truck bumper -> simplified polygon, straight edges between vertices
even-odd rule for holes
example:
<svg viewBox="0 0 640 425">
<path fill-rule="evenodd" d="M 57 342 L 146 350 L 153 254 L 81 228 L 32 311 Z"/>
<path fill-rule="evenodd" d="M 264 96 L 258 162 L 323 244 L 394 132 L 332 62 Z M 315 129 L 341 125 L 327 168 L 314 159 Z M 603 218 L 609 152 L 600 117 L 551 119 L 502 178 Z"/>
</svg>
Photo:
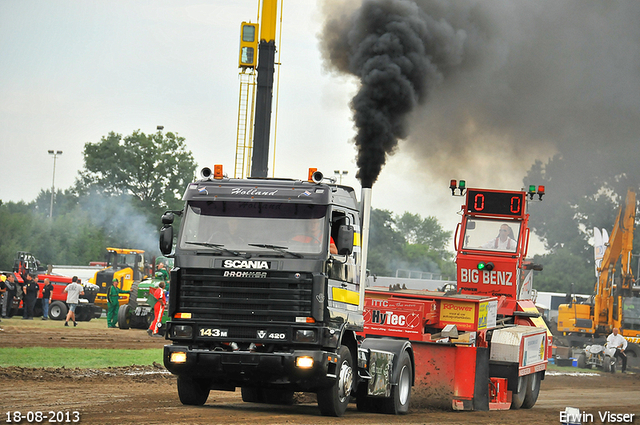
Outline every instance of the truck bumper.
<svg viewBox="0 0 640 425">
<path fill-rule="evenodd" d="M 211 379 L 212 383 L 212 389 L 227 390 L 232 390 L 236 387 L 247 386 L 273 387 L 284 388 L 296 391 L 312 391 L 330 386 L 336 381 L 337 355 L 331 352 L 319 350 L 295 350 L 290 352 L 262 353 L 243 351 L 224 352 L 201 349 L 191 349 L 187 346 L 177 345 L 165 345 L 163 358 L 165 367 L 172 373 L 179 376 L 187 376 L 196 378 Z M 313 359 L 313 366 L 309 368 L 302 368 L 295 365 L 298 357 L 309 357 Z M 185 353 L 184 361 L 176 362 L 172 360 L 173 353 Z"/>
</svg>

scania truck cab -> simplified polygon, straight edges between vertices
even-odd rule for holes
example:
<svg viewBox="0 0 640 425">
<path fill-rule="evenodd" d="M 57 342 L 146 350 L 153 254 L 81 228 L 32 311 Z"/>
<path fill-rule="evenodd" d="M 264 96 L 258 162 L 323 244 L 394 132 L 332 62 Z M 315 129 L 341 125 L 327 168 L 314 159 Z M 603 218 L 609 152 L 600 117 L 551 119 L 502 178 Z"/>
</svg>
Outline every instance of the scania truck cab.
<svg viewBox="0 0 640 425">
<path fill-rule="evenodd" d="M 363 257 L 361 247 L 361 215 L 353 188 L 324 181 L 320 172 L 312 173 L 307 181 L 287 179 L 231 179 L 224 176 L 217 166 L 214 172 L 205 167 L 200 181 L 189 184 L 184 195 L 184 210 L 164 213 L 160 240 L 161 251 L 175 259 L 169 293 L 169 319 L 165 336 L 173 343 L 164 347 L 164 365 L 177 377 L 178 391 L 182 404 L 197 405 L 205 403 L 211 390 L 234 390 L 241 386 L 243 400 L 248 402 L 291 403 L 294 391 L 315 392 L 322 415 L 340 416 L 344 413 L 352 392 L 361 379 L 370 379 L 365 369 L 368 351 L 359 354 L 356 332 L 363 330 L 363 318 L 364 282 L 358 268 Z M 182 217 L 174 248 L 173 222 L 176 214 Z M 330 249 L 333 242 L 336 248 L 333 255 Z"/>
</svg>

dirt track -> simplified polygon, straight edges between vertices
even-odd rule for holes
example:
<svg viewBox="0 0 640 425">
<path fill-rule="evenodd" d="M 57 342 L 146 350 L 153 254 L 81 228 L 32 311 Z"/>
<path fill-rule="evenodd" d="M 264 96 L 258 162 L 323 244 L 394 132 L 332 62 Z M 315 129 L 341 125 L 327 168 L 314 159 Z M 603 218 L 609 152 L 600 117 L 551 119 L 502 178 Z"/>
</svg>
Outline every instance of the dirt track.
<svg viewBox="0 0 640 425">
<path fill-rule="evenodd" d="M 243 403 L 239 392 L 212 392 L 204 407 L 184 407 L 178 399 L 175 377 L 167 373 L 162 364 L 153 366 L 116 368 L 95 370 L 81 369 L 48 369 L 0 368 L 0 421 L 6 422 L 8 412 L 19 411 L 24 412 L 79 412 L 80 423 L 127 424 L 185 424 L 218 423 L 300 424 L 357 423 L 380 424 L 388 423 L 453 424 L 512 424 L 516 423 L 559 424 L 560 411 L 570 405 L 593 415 L 595 424 L 601 423 L 597 412 L 636 413 L 633 423 L 640 423 L 640 374 L 585 376 L 549 376 L 543 381 L 538 404 L 531 410 L 480 412 L 452 412 L 429 409 L 412 409 L 408 415 L 398 417 L 385 415 L 360 413 L 351 404 L 344 418 L 326 418 L 319 415 L 317 405 L 310 400 L 314 397 L 303 397 L 300 403 L 293 406 L 278 406 Z M 48 347 L 123 348 L 135 349 L 156 347 L 160 350 L 167 340 L 149 337 L 141 330 L 104 329 L 104 319 L 80 324 L 78 328 L 64 328 L 60 322 L 39 323 L 11 319 L 0 322 L 0 347 L 44 346 Z"/>
</svg>

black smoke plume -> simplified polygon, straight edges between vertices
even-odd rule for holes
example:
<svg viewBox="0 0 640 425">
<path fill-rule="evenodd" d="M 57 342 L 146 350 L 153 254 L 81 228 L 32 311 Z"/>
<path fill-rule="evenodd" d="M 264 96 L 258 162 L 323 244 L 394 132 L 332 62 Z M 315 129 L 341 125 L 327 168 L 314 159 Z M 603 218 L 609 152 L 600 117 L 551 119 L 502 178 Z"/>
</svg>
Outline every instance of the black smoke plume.
<svg viewBox="0 0 640 425">
<path fill-rule="evenodd" d="M 465 33 L 455 30 L 444 21 L 436 21 L 422 11 L 414 2 L 397 0 L 367 0 L 353 15 L 328 21 L 325 30 L 326 49 L 332 64 L 340 70 L 354 75 L 359 78 L 361 84 L 358 92 L 351 102 L 357 132 L 356 136 L 358 176 L 363 187 L 372 187 L 386 161 L 386 156 L 394 152 L 399 139 L 404 139 L 409 135 L 408 114 L 419 104 L 423 104 L 432 85 L 443 79 L 444 70 L 459 63 Z"/>
<path fill-rule="evenodd" d="M 542 1 L 484 0 L 324 0 L 325 23 L 321 43 L 327 69 L 356 76 L 360 89 L 352 102 L 356 131 L 357 161 L 362 186 L 374 183 L 388 155 L 395 152 L 399 138 L 404 156 L 411 157 L 421 171 L 441 184 L 451 178 L 463 178 L 479 187 L 512 187 L 519 184 L 536 159 L 545 161 L 557 154 L 564 158 L 566 166 L 559 179 L 574 190 L 587 178 L 612 169 L 640 174 L 638 147 L 640 118 L 640 1 L 607 2 L 588 0 Z"/>
</svg>

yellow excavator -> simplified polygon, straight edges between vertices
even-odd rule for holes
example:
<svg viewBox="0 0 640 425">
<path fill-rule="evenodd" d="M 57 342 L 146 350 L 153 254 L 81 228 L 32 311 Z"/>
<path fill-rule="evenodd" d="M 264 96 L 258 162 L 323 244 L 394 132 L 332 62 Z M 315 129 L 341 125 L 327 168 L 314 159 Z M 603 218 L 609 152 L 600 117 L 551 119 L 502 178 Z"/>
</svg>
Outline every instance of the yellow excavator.
<svg viewBox="0 0 640 425">
<path fill-rule="evenodd" d="M 615 326 L 628 341 L 627 354 L 635 358 L 640 358 L 640 287 L 634 285 L 635 281 L 631 268 L 633 238 L 636 210 L 636 192 L 632 189 L 628 189 L 626 199 L 620 207 L 616 221 L 600 263 L 596 269 L 597 278 L 593 296 L 585 303 L 574 303 L 572 296 L 568 293 L 568 304 L 559 305 L 557 330 L 566 336 L 571 346 L 582 346 L 587 343 L 602 342 Z M 595 247 L 597 252 L 598 247 L 596 242 Z"/>
<path fill-rule="evenodd" d="M 145 251 L 136 249 L 111 248 L 107 248 L 107 263 L 105 268 L 97 272 L 94 277 L 88 281 L 98 286 L 98 292 L 95 299 L 95 304 L 103 309 L 107 309 L 107 292 L 112 283 L 114 278 L 118 279 L 123 290 L 131 291 L 131 294 L 120 294 L 119 305 L 129 304 L 130 298 L 134 303 L 137 297 L 138 283 L 147 277 L 145 266 Z"/>
</svg>

